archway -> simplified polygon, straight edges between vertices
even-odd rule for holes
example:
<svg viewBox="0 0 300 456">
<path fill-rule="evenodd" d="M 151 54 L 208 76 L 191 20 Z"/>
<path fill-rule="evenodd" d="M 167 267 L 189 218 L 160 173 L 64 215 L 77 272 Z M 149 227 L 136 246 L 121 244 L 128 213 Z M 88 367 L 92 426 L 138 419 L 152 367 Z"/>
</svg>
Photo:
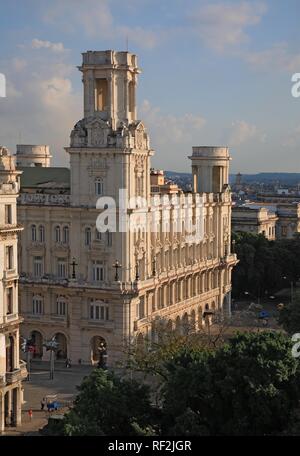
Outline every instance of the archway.
<svg viewBox="0 0 300 456">
<path fill-rule="evenodd" d="M 107 344 L 104 338 L 100 336 L 94 336 L 91 340 L 91 360 L 92 364 L 96 364 L 99 363 L 103 354 L 107 354 Z"/>
<path fill-rule="evenodd" d="M 139 333 L 136 339 L 136 347 L 137 355 L 142 356 L 145 352 L 145 342 L 144 337 L 142 333 Z"/>
<path fill-rule="evenodd" d="M 38 359 L 42 358 L 43 354 L 43 338 L 42 334 L 38 331 L 35 330 L 31 332 L 31 337 L 30 337 L 34 346 L 34 350 L 32 354 L 33 358 L 37 358 Z"/>
<path fill-rule="evenodd" d="M 190 327 L 189 329 L 189 320 L 188 315 L 189 314 L 185 313 L 182 318 L 182 331 L 183 335 L 188 335 L 189 331 Z"/>
<path fill-rule="evenodd" d="M 203 307 L 199 306 L 198 311 L 198 329 L 201 329 L 203 326 L 203 315 L 202 308 Z"/>
<path fill-rule="evenodd" d="M 67 359 L 68 355 L 67 346 L 67 339 L 65 335 L 61 333 L 56 333 L 55 337 L 57 344 L 58 342 L 58 347 L 56 353 L 56 359 L 59 360 L 63 360 Z"/>
<path fill-rule="evenodd" d="M 181 321 L 180 316 L 177 316 L 176 320 L 175 321 L 175 330 L 179 335 L 181 332 Z"/>
<path fill-rule="evenodd" d="M 190 317 L 190 327 L 192 332 L 194 332 L 196 329 L 196 317 L 195 310 L 192 310 Z"/>
<path fill-rule="evenodd" d="M 166 329 L 167 333 L 171 333 L 173 329 L 173 323 L 171 319 L 169 320 L 168 321 L 166 327 Z"/>
</svg>

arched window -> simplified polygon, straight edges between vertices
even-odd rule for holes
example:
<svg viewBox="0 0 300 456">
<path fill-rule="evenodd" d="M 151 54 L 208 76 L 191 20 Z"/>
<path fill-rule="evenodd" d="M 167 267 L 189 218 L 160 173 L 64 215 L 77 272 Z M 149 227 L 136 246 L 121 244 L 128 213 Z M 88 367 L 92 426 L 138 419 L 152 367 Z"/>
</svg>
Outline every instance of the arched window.
<svg viewBox="0 0 300 456">
<path fill-rule="evenodd" d="M 68 226 L 64 226 L 63 229 L 63 243 L 65 244 L 69 244 L 69 228 Z"/>
<path fill-rule="evenodd" d="M 96 178 L 95 181 L 95 193 L 98 197 L 99 196 L 104 194 L 104 188 L 103 179 L 101 178 Z"/>
<path fill-rule="evenodd" d="M 31 225 L 31 238 L 32 242 L 36 242 L 37 238 L 37 234 L 36 225 Z"/>
<path fill-rule="evenodd" d="M 55 229 L 55 241 L 56 243 L 60 243 L 61 241 L 61 231 L 60 226 L 56 226 Z"/>
<path fill-rule="evenodd" d="M 38 295 L 34 295 L 32 301 L 32 313 L 35 315 L 39 315 L 43 314 L 43 300 L 42 296 Z"/>
<path fill-rule="evenodd" d="M 90 229 L 89 227 L 85 229 L 85 245 L 90 247 L 92 238 L 91 233 L 91 227 Z"/>
<path fill-rule="evenodd" d="M 46 242 L 45 241 L 45 229 L 43 225 L 40 225 L 39 228 L 39 241 L 42 243 Z"/>
</svg>

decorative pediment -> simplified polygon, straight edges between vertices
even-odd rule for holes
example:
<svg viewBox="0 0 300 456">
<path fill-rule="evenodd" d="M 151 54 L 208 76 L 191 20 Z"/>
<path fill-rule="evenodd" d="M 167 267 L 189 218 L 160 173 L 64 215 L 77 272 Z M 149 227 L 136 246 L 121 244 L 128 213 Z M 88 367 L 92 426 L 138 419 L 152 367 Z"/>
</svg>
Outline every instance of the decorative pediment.
<svg viewBox="0 0 300 456">
<path fill-rule="evenodd" d="M 106 122 L 100 119 L 93 119 L 93 120 L 87 123 L 86 126 L 88 133 L 88 146 L 94 146 L 92 147 L 102 146 L 106 146 L 107 144 L 107 137 L 109 132 L 109 128 Z"/>
</svg>

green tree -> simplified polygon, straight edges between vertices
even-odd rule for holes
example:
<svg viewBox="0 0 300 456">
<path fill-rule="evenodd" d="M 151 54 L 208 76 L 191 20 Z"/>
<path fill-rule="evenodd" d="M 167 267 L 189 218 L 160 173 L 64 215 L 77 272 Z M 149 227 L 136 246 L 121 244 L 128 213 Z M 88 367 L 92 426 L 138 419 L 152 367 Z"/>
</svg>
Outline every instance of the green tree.
<svg viewBox="0 0 300 456">
<path fill-rule="evenodd" d="M 286 305 L 280 310 L 279 317 L 279 324 L 282 325 L 283 329 L 290 334 L 299 333 L 300 331 L 300 296 L 298 295 L 294 297 L 293 302 Z"/>
<path fill-rule="evenodd" d="M 124 435 L 128 436 L 139 435 L 145 435 L 153 433 L 151 426 L 154 411 L 150 404 L 149 389 L 146 385 L 137 382 L 119 378 L 115 374 L 99 369 L 95 369 L 90 375 L 86 377 L 78 388 L 80 393 L 76 398 L 74 407 L 71 412 L 66 415 L 64 422 L 64 434 L 69 436 L 80 435 Z"/>
<path fill-rule="evenodd" d="M 282 333 L 268 332 L 237 334 L 229 342 L 212 353 L 199 351 L 180 351 L 168 364 L 169 375 L 164 387 L 162 433 L 175 434 L 179 427 L 188 434 L 191 422 L 195 433 L 215 435 L 259 435 L 280 433 L 288 426 L 299 404 L 300 394 L 300 374 L 297 360 L 291 354 L 291 341 Z"/>
</svg>

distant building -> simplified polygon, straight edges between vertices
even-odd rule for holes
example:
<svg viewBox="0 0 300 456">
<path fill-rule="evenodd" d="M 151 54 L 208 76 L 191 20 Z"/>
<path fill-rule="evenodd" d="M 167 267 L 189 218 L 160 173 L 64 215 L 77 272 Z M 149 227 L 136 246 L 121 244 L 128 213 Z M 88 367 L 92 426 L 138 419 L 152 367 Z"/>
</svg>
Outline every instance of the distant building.
<svg viewBox="0 0 300 456">
<path fill-rule="evenodd" d="M 23 167 L 50 167 L 50 161 L 52 157 L 50 154 L 49 147 L 48 145 L 17 145 L 16 158 L 16 165 L 18 168 Z"/>
<path fill-rule="evenodd" d="M 276 234 L 276 238 L 284 238 L 289 239 L 293 238 L 296 234 L 300 233 L 300 203 L 295 202 L 290 204 L 277 204 L 277 214 L 278 218 Z"/>
<path fill-rule="evenodd" d="M 262 207 L 239 206 L 233 207 L 232 214 L 232 227 L 233 231 L 238 231 L 247 232 L 255 234 L 262 234 L 269 240 L 275 240 L 276 234 L 276 223 L 278 218 L 275 213 L 266 208 Z"/>
<path fill-rule="evenodd" d="M 27 376 L 26 365 L 19 360 L 19 327 L 22 320 L 19 316 L 18 301 L 18 237 L 23 228 L 17 222 L 17 198 L 19 191 L 19 178 L 20 172 L 15 169 L 14 159 L 5 148 L 0 146 L 0 433 L 4 431 L 6 426 L 17 426 L 21 424 L 22 379 Z"/>
<path fill-rule="evenodd" d="M 164 170 L 156 170 L 152 168 L 150 171 L 150 176 L 151 194 L 176 194 L 182 191 L 177 184 L 176 184 L 170 180 L 165 179 Z"/>
</svg>

